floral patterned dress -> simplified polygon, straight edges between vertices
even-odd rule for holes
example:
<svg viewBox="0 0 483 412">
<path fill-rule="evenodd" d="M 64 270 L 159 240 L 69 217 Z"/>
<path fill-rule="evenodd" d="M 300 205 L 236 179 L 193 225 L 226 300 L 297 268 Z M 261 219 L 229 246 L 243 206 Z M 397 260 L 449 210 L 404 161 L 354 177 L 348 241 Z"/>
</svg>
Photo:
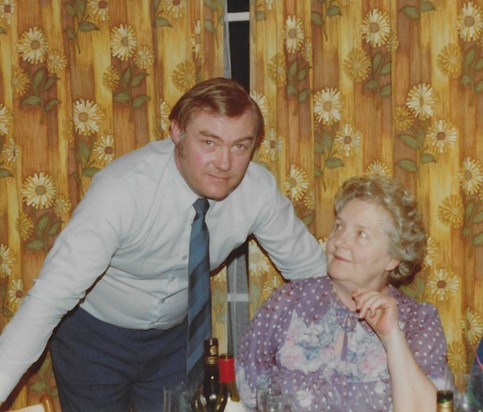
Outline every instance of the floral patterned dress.
<svg viewBox="0 0 483 412">
<path fill-rule="evenodd" d="M 291 395 L 297 411 L 342 411 L 347 412 L 392 411 L 391 380 L 388 372 L 386 353 L 376 334 L 364 321 L 360 321 L 356 313 L 349 310 L 334 293 L 332 283 L 329 276 L 293 281 L 276 290 L 258 311 L 241 341 L 237 355 L 237 379 L 242 399 L 246 406 L 254 409 L 256 386 L 268 383 Z M 427 303 L 419 303 L 407 297 L 391 286 L 388 292 L 398 301 L 399 321 L 413 354 L 421 368 L 438 388 L 444 388 L 450 375 L 446 361 L 446 343 L 439 316 L 434 306 Z"/>
</svg>

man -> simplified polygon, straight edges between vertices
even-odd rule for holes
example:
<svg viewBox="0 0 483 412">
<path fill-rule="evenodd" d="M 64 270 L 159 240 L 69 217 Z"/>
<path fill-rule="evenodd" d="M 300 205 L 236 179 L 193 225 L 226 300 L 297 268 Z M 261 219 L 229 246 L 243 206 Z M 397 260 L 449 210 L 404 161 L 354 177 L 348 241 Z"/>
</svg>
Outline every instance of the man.
<svg viewBox="0 0 483 412">
<path fill-rule="evenodd" d="M 95 176 L 88 191 L 49 253 L 38 279 L 19 310 L 0 336 L 0 400 L 4 400 L 25 371 L 41 354 L 53 330 L 64 317 L 51 343 L 53 363 L 63 411 L 129 411 L 152 411 L 161 409 L 162 388 L 185 380 L 186 366 L 189 238 L 194 215 L 193 203 L 200 197 L 209 199 L 210 206 L 206 218 L 210 239 L 210 270 L 221 266 L 231 251 L 243 243 L 249 235 L 254 234 L 285 277 L 292 278 L 325 275 L 326 262 L 321 248 L 294 213 L 291 203 L 277 189 L 274 178 L 262 167 L 249 161 L 264 132 L 263 118 L 257 105 L 239 84 L 229 79 L 217 78 L 198 83 L 178 101 L 170 114 L 172 139 L 154 142 L 114 161 Z"/>
</svg>

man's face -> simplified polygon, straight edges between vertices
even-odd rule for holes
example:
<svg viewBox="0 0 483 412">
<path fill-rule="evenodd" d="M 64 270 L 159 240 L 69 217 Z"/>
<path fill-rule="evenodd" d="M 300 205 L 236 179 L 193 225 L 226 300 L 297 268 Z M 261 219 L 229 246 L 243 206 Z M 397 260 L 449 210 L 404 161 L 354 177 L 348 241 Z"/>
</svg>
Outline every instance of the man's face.
<svg viewBox="0 0 483 412">
<path fill-rule="evenodd" d="M 255 125 L 253 115 L 248 112 L 237 118 L 230 118 L 201 111 L 191 118 L 184 132 L 180 130 L 179 126 L 176 122 L 172 123 L 171 132 L 172 138 L 176 146 L 175 157 L 178 170 L 191 189 L 199 196 L 217 200 L 221 200 L 227 197 L 239 184 L 242 180 L 249 164 L 255 141 L 254 135 Z"/>
</svg>

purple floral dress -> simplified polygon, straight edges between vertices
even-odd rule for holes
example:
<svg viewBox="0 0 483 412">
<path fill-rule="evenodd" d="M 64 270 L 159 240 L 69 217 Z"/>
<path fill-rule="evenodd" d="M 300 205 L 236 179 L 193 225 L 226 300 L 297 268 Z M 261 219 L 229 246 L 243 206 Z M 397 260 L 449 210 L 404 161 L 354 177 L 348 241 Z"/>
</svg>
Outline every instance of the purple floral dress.
<svg viewBox="0 0 483 412">
<path fill-rule="evenodd" d="M 274 292 L 257 313 L 240 343 L 237 355 L 237 379 L 242 399 L 246 406 L 254 409 L 256 386 L 268 383 L 291 395 L 298 411 L 342 411 L 347 412 L 392 411 L 391 380 L 388 372 L 386 353 L 376 334 L 365 322 L 359 320 L 356 313 L 349 310 L 335 295 L 330 277 L 323 277 L 292 281 Z M 438 388 L 444 388 L 449 374 L 446 361 L 446 343 L 438 313 L 433 305 L 426 303 L 419 303 L 405 296 L 393 287 L 388 292 L 398 301 L 399 321 L 418 364 Z"/>
</svg>

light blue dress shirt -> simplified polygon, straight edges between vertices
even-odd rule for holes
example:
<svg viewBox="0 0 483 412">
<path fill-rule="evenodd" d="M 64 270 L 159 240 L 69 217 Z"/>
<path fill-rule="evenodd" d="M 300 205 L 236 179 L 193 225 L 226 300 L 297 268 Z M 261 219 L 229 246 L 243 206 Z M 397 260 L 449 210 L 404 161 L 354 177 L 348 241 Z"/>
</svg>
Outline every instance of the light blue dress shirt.
<svg viewBox="0 0 483 412">
<path fill-rule="evenodd" d="M 170 139 L 151 143 L 114 161 L 95 176 L 87 192 L 49 253 L 37 280 L 14 317 L 0 335 L 0 400 L 5 399 L 25 371 L 41 354 L 54 328 L 65 314 L 81 301 L 81 307 L 98 319 L 121 327 L 139 329 L 159 328 L 166 329 L 182 322 L 187 312 L 188 260 L 190 230 L 194 214 L 193 202 L 198 198 L 190 189 L 177 170 L 174 157 L 174 144 Z M 278 191 L 275 180 L 271 174 L 259 164 L 251 163 L 242 182 L 225 200 L 218 202 L 212 201 L 206 219 L 210 234 L 210 252 L 211 270 L 221 266 L 229 254 L 253 233 L 286 279 L 326 275 L 325 255 L 315 239 L 295 215 L 290 201 Z"/>
</svg>

